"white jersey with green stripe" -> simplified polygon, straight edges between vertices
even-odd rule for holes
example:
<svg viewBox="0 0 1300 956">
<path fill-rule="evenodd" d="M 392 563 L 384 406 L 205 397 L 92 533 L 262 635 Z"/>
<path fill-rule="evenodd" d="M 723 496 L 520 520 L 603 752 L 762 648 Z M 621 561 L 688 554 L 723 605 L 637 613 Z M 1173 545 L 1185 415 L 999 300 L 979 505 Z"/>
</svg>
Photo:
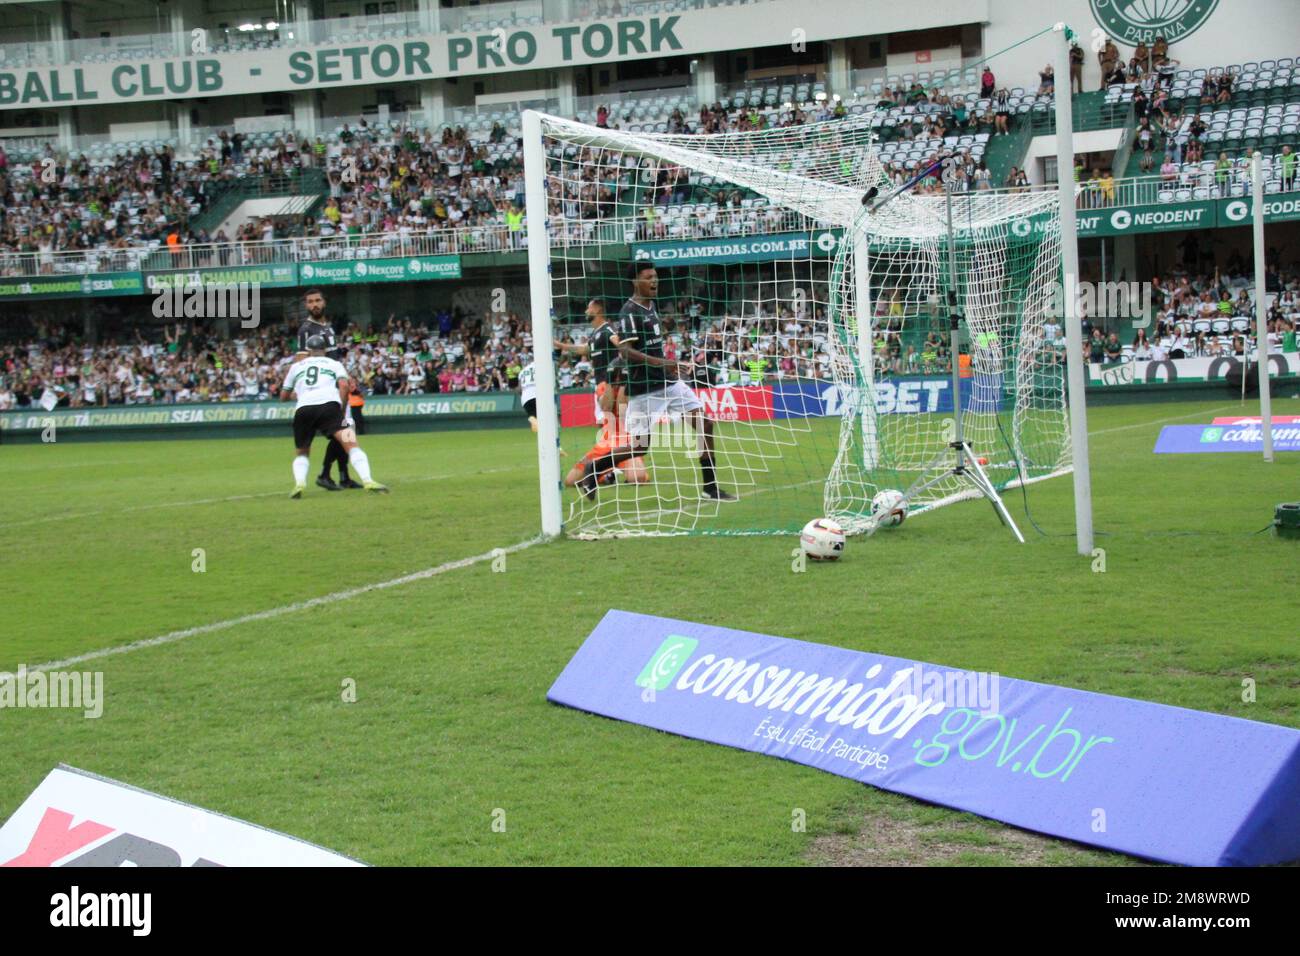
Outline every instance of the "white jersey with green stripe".
<svg viewBox="0 0 1300 956">
<path fill-rule="evenodd" d="M 332 401 L 341 405 L 338 388 L 338 383 L 348 378 L 348 373 L 344 366 L 336 360 L 325 356 L 309 356 L 291 365 L 284 380 L 283 389 L 295 391 L 297 408 L 324 404 Z"/>
<path fill-rule="evenodd" d="M 521 370 L 518 377 L 521 393 L 520 399 L 521 403 L 525 403 L 535 398 L 536 394 L 535 372 L 534 363 L 531 362 Z"/>
</svg>

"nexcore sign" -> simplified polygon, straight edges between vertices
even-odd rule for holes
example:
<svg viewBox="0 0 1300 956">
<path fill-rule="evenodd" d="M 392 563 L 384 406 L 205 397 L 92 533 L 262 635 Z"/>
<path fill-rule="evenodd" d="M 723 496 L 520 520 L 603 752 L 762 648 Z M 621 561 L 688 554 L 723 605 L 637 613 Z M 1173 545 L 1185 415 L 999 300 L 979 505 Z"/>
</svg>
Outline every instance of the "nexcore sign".
<svg viewBox="0 0 1300 956">
<path fill-rule="evenodd" d="M 547 692 L 554 703 L 702 740 L 790 760 L 866 783 L 1061 837 L 1151 858 L 1195 865 L 1254 865 L 1300 859 L 1300 730 L 768 635 L 610 610 Z"/>
<path fill-rule="evenodd" d="M 459 255 L 447 255 L 344 261 L 312 261 L 299 264 L 299 282 L 303 285 L 316 285 L 422 281 L 461 278 L 461 267 Z"/>
</svg>

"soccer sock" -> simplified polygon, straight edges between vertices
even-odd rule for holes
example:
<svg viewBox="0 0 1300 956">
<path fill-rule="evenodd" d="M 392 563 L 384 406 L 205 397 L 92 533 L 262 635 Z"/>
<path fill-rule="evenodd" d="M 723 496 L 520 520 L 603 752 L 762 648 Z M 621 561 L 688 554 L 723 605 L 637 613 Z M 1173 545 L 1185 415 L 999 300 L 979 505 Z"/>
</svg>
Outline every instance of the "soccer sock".
<svg viewBox="0 0 1300 956">
<path fill-rule="evenodd" d="M 309 472 L 310 466 L 309 457 L 300 455 L 295 457 L 293 461 L 292 467 L 295 483 L 295 485 L 305 485 Z"/>
<path fill-rule="evenodd" d="M 716 478 L 715 474 L 714 461 L 712 453 L 706 450 L 700 457 L 700 462 L 703 485 L 706 490 L 716 487 Z"/>
<path fill-rule="evenodd" d="M 337 458 L 337 441 L 331 440 L 327 443 L 320 477 L 329 479 L 332 466 Z"/>
<path fill-rule="evenodd" d="M 631 450 L 613 451 L 603 456 L 593 459 L 591 473 L 598 476 L 605 471 L 615 468 L 620 464 L 636 456 L 636 452 Z"/>
<path fill-rule="evenodd" d="M 370 482 L 372 479 L 367 454 L 358 446 L 352 448 L 348 455 L 350 462 L 356 469 L 363 482 Z"/>
<path fill-rule="evenodd" d="M 337 464 L 339 468 L 340 480 L 344 481 L 348 480 L 347 457 L 341 444 L 336 440 L 331 440 L 328 444 L 323 465 L 322 476 L 328 478 L 333 464 Z"/>
</svg>

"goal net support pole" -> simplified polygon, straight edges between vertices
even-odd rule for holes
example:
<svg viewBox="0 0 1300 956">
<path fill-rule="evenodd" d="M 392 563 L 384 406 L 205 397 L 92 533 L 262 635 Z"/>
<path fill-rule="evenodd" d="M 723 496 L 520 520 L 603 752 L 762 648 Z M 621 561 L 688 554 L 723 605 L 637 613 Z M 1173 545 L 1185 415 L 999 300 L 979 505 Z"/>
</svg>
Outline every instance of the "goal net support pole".
<svg viewBox="0 0 1300 956">
<path fill-rule="evenodd" d="M 1055 103 L 1059 216 L 1064 293 L 1062 297 L 1064 326 L 1067 345 L 1067 369 L 1068 403 L 1072 449 L 1073 483 L 1077 550 L 1080 555 L 1091 556 L 1094 545 L 1085 391 L 1085 376 L 1081 322 L 1078 305 L 1079 264 L 1073 170 L 1072 102 L 1068 82 L 1070 74 L 1069 56 L 1071 35 L 1063 22 L 1055 24 L 1054 74 L 1056 78 Z M 1062 80 L 1068 83 L 1064 91 L 1059 87 Z"/>
<path fill-rule="evenodd" d="M 538 453 L 542 532 L 547 537 L 559 536 L 562 529 L 562 521 L 556 380 L 552 358 L 554 334 L 553 323 L 554 316 L 547 227 L 546 160 L 540 114 L 529 109 L 522 114 L 522 132 L 524 146 L 526 204 L 525 213 L 536 392 L 536 416 L 538 423 Z"/>
<path fill-rule="evenodd" d="M 856 345 L 858 362 L 862 378 L 861 389 L 857 396 L 862 437 L 862 466 L 866 471 L 876 468 L 879 457 L 879 450 L 874 399 L 874 354 L 873 343 L 875 324 L 873 299 L 870 286 L 870 271 L 867 235 L 859 223 L 852 231 L 856 316 Z"/>
<path fill-rule="evenodd" d="M 1273 447 L 1271 431 L 1271 391 L 1269 375 L 1266 293 L 1266 272 L 1264 236 L 1264 187 L 1261 151 L 1256 150 L 1252 157 L 1252 186 L 1253 208 L 1252 235 L 1254 258 L 1256 327 L 1256 353 L 1260 399 L 1261 431 L 1263 446 L 1263 458 L 1265 462 L 1273 462 Z M 1243 388 L 1248 374 L 1243 371 Z M 1249 368 L 1248 350 L 1245 369 Z"/>
</svg>

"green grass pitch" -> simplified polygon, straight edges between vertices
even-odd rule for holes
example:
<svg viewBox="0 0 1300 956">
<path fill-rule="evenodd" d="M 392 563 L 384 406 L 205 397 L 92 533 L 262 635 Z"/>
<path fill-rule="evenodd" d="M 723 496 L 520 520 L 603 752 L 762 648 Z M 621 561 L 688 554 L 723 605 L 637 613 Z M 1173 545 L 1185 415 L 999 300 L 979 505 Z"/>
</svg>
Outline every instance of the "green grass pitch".
<svg viewBox="0 0 1300 956">
<path fill-rule="evenodd" d="M 1022 522 L 1029 543 L 1018 546 L 983 502 L 963 502 L 908 521 L 900 530 L 849 542 L 844 561 L 792 573 L 793 534 L 547 542 L 509 554 L 502 572 L 487 561 L 302 609 L 291 605 L 488 552 L 533 537 L 539 523 L 535 439 L 528 430 L 371 435 L 364 439 L 377 478 L 392 486 L 388 497 L 316 489 L 290 502 L 289 437 L 4 446 L 2 670 L 73 657 L 221 622 L 244 621 L 73 666 L 103 671 L 106 700 L 100 720 L 58 710 L 0 710 L 0 820 L 9 815 L 54 765 L 64 762 L 299 836 L 375 864 L 788 864 L 808 863 L 1121 864 L 1132 861 L 889 794 L 805 767 L 554 707 L 545 691 L 608 607 L 690 619 L 1300 727 L 1300 662 L 1295 545 L 1264 532 L 1277 502 L 1300 498 L 1300 454 L 1160 456 L 1151 453 L 1160 425 L 1255 410 L 1225 401 L 1093 408 L 1090 417 L 1096 524 L 1105 564 L 1075 555 L 1069 477 L 1030 486 L 1030 507 L 1046 538 Z M 591 433 L 565 434 L 570 464 Z M 1280 399 L 1275 414 L 1300 414 L 1300 400 Z M 1242 702 L 1245 677 L 1257 681 L 1257 701 Z M 1013 490 L 1007 504 L 1023 520 L 1021 494 Z M 356 702 L 342 700 L 346 680 L 355 681 Z"/>
</svg>

